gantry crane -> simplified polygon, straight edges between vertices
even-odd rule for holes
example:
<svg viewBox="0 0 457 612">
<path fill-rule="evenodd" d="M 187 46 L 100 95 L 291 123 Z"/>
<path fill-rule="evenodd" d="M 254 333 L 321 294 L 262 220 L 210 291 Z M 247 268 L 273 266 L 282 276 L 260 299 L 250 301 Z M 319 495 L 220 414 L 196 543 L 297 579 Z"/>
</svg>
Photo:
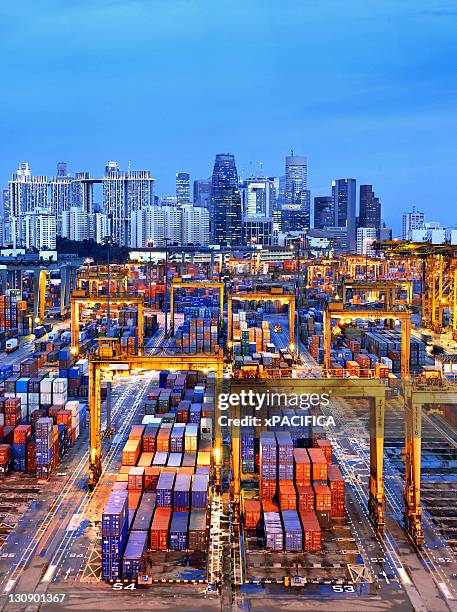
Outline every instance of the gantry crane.
<svg viewBox="0 0 457 612">
<path fill-rule="evenodd" d="M 424 327 L 440 334 L 445 328 L 443 314 L 444 309 L 448 308 L 451 315 L 451 329 L 454 340 L 457 340 L 457 245 L 421 243 L 416 243 L 405 241 L 390 241 L 376 244 L 376 248 L 392 258 L 401 258 L 405 260 L 409 260 L 411 264 L 420 262 L 422 269 L 422 323 Z"/>
<path fill-rule="evenodd" d="M 292 294 L 276 293 L 272 290 L 271 292 L 239 293 L 234 294 L 230 293 L 227 299 L 227 345 L 230 350 L 233 342 L 233 322 L 232 318 L 233 300 L 242 301 L 278 301 L 282 304 L 288 304 L 289 324 L 289 349 L 294 350 L 294 334 L 295 306 L 296 296 Z"/>
<path fill-rule="evenodd" d="M 317 259 L 315 260 L 306 260 L 304 264 L 304 268 L 306 275 L 306 288 L 313 288 L 315 281 L 320 279 L 324 280 L 330 280 L 335 287 L 340 277 L 339 261 L 336 259 Z"/>
<path fill-rule="evenodd" d="M 109 266 L 105 265 L 89 266 L 82 266 L 77 275 L 76 284 L 76 289 L 84 289 L 90 294 L 97 295 L 103 291 L 108 292 L 108 286 L 111 293 L 127 293 L 128 289 L 128 278 L 125 266 L 116 266 L 114 263 Z"/>
<path fill-rule="evenodd" d="M 129 372 L 134 369 L 148 371 L 167 370 L 176 371 L 199 370 L 205 372 L 215 371 L 216 375 L 216 384 L 217 388 L 222 382 L 224 361 L 222 349 L 217 354 L 173 355 L 131 355 L 126 351 L 117 352 L 111 351 L 104 355 L 95 354 L 90 356 L 89 363 L 89 401 L 90 423 L 89 476 L 88 482 L 90 487 L 94 487 L 98 481 L 102 472 L 101 425 L 101 383 L 103 379 L 104 373 Z M 220 425 L 216 413 L 214 421 L 215 440 L 214 453 L 216 465 L 216 485 L 220 487 L 221 475 L 222 441 Z"/>
<path fill-rule="evenodd" d="M 397 296 L 398 290 L 406 291 L 406 304 L 411 307 L 413 296 L 413 285 L 412 281 L 406 280 L 400 280 L 396 281 L 390 280 L 375 281 L 343 280 L 338 291 L 344 305 L 348 303 L 348 292 L 361 292 L 368 293 L 370 297 L 380 300 L 382 294 L 384 297 L 384 305 L 386 309 L 390 309 L 400 302 Z"/>
<path fill-rule="evenodd" d="M 384 504 L 383 458 L 384 446 L 384 420 L 386 397 L 386 385 L 377 379 L 348 379 L 342 384 L 340 379 L 296 379 L 292 381 L 282 380 L 251 380 L 245 384 L 241 383 L 237 384 L 232 382 L 231 393 L 240 393 L 241 389 L 252 390 L 257 393 L 266 394 L 268 389 L 283 393 L 288 391 L 299 396 L 303 394 L 328 394 L 331 400 L 337 398 L 360 398 L 367 399 L 369 403 L 370 444 L 369 513 L 378 529 L 382 531 L 385 523 Z M 231 441 L 232 449 L 233 475 L 233 498 L 235 522 L 239 520 L 241 496 L 241 455 L 240 432 L 238 426 L 238 431 L 232 429 Z M 238 416 L 235 411 L 234 417 Z"/>
<path fill-rule="evenodd" d="M 351 254 L 341 256 L 342 267 L 341 271 L 343 276 L 354 280 L 362 277 L 367 279 L 371 278 L 375 280 L 387 276 L 388 262 L 386 259 L 371 257 L 364 255 L 356 255 Z"/>
<path fill-rule="evenodd" d="M 174 322 L 175 318 L 174 299 L 174 293 L 175 289 L 182 288 L 204 289 L 211 288 L 215 288 L 219 290 L 219 328 L 222 329 L 223 325 L 224 301 L 224 289 L 225 285 L 223 281 L 200 280 L 196 281 L 184 280 L 180 278 L 176 278 L 171 280 L 170 297 L 170 325 L 172 336 L 174 333 Z"/>
<path fill-rule="evenodd" d="M 110 293 L 109 295 L 105 293 L 91 293 L 83 289 L 77 289 L 72 292 L 71 299 L 71 323 L 72 345 L 72 352 L 77 355 L 78 351 L 80 322 L 80 308 L 83 304 L 86 307 L 92 307 L 96 304 L 106 304 L 117 305 L 121 304 L 128 305 L 137 305 L 137 313 L 138 345 L 143 347 L 144 335 L 144 297 L 139 295 L 135 296 L 124 292 L 120 293 Z"/>
<path fill-rule="evenodd" d="M 354 319 L 365 319 L 380 320 L 384 319 L 391 320 L 400 320 L 401 324 L 401 376 L 403 379 L 410 376 L 410 352 L 411 330 L 411 311 L 408 307 L 384 309 L 361 307 L 345 307 L 342 301 L 337 301 L 325 303 L 323 313 L 324 347 L 324 368 L 329 373 L 331 369 L 331 319 L 339 319 L 344 322 L 349 322 Z"/>
<path fill-rule="evenodd" d="M 444 379 L 419 379 L 412 381 L 405 381 L 403 388 L 405 407 L 405 474 L 404 497 L 405 502 L 404 519 L 406 529 L 416 544 L 421 545 L 424 540 L 421 523 L 422 509 L 420 500 L 421 484 L 421 453 L 422 411 L 425 405 L 448 404 L 457 405 L 457 385 L 449 382 Z"/>
</svg>

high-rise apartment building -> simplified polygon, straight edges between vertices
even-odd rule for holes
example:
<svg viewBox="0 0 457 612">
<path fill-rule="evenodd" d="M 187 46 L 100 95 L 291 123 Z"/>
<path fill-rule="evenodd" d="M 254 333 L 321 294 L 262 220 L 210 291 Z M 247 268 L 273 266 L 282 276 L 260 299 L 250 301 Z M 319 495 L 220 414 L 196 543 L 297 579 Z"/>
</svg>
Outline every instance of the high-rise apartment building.
<svg viewBox="0 0 457 612">
<path fill-rule="evenodd" d="M 103 179 L 103 210 L 110 220 L 113 240 L 118 244 L 124 246 L 129 246 L 131 241 L 130 230 L 130 219 L 132 212 L 152 205 L 154 201 L 153 185 L 154 181 L 149 171 L 135 171 L 129 170 L 125 172 L 120 170 L 117 162 L 108 162 Z"/>
<path fill-rule="evenodd" d="M 182 243 L 185 245 L 194 245 L 205 246 L 209 244 L 210 240 L 210 221 L 208 209 L 191 205 L 184 205 L 182 208 Z"/>
<path fill-rule="evenodd" d="M 11 216 L 17 217 L 29 213 L 33 213 L 37 208 L 48 209 L 48 182 L 46 176 L 32 176 L 30 169 L 29 162 L 19 164 L 17 171 L 9 182 L 9 196 Z"/>
<path fill-rule="evenodd" d="M 70 207 L 70 209 L 63 211 L 61 215 L 61 235 L 66 238 L 71 240 L 80 241 L 88 239 L 90 234 L 89 227 L 90 216 L 80 207 Z"/>
<path fill-rule="evenodd" d="M 330 227 L 334 226 L 334 221 L 333 196 L 319 196 L 314 198 L 314 229 L 323 229 L 326 227 Z"/>
<path fill-rule="evenodd" d="M 425 214 L 416 210 L 414 206 L 412 212 L 403 213 L 402 220 L 402 236 L 403 240 L 411 240 L 411 234 L 413 230 L 420 230 L 424 229 L 425 219 Z"/>
<path fill-rule="evenodd" d="M 176 175 L 176 197 L 178 205 L 190 204 L 190 174 L 183 172 L 178 172 Z"/>
<path fill-rule="evenodd" d="M 225 245 L 238 245 L 242 243 L 242 209 L 238 181 L 238 176 L 234 156 L 230 154 L 218 154 L 216 156 L 212 178 L 212 189 L 211 194 L 212 204 L 214 211 L 214 239 L 216 244 Z"/>
<path fill-rule="evenodd" d="M 377 241 L 378 231 L 376 228 L 366 227 L 357 227 L 357 243 L 356 250 L 357 254 L 370 256 L 374 256 L 376 254 L 373 248 L 373 243 Z"/>
<path fill-rule="evenodd" d="M 356 250 L 356 180 L 352 178 L 339 179 L 334 180 L 332 184 L 332 193 L 335 219 L 334 220 L 334 226 L 338 227 L 347 228 L 348 249 L 353 252 Z"/>
<path fill-rule="evenodd" d="M 358 223 L 359 227 L 374 228 L 379 232 L 381 225 L 381 204 L 379 199 L 375 194 L 371 185 L 360 185 L 360 198 L 359 219 Z"/>
</svg>

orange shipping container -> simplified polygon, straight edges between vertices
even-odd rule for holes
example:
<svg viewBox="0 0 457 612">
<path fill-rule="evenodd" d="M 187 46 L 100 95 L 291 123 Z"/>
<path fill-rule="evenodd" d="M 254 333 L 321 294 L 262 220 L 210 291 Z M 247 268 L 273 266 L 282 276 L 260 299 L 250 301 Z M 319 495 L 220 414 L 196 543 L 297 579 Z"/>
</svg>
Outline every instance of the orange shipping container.
<svg viewBox="0 0 457 612">
<path fill-rule="evenodd" d="M 312 481 L 327 481 L 327 463 L 326 458 L 322 450 L 318 448 L 309 448 L 308 451 L 312 464 Z"/>
<path fill-rule="evenodd" d="M 295 483 L 302 485 L 309 485 L 311 482 L 311 465 L 309 456 L 306 448 L 296 448 L 293 450 L 295 469 Z"/>
<path fill-rule="evenodd" d="M 244 500 L 244 524 L 247 529 L 255 529 L 260 520 L 261 512 L 261 505 L 259 500 Z"/>
<path fill-rule="evenodd" d="M 299 513 L 303 529 L 303 547 L 305 552 L 319 552 L 322 548 L 322 540 L 321 529 L 315 512 L 310 512 L 300 511 Z"/>
<path fill-rule="evenodd" d="M 158 507 L 155 511 L 150 534 L 150 548 L 153 550 L 168 550 L 168 535 L 172 512 L 172 508 Z"/>
<path fill-rule="evenodd" d="M 331 503 L 331 494 L 330 490 L 328 486 L 324 484 L 318 484 L 314 483 L 313 486 L 315 493 L 315 507 L 316 511 L 331 511 L 332 508 Z"/>
<path fill-rule="evenodd" d="M 320 448 L 323 452 L 325 456 L 327 463 L 328 464 L 332 464 L 332 446 L 330 441 L 326 439 L 318 439 L 314 441 L 314 445 L 316 448 Z"/>
<path fill-rule="evenodd" d="M 296 493 L 295 488 L 292 482 L 286 481 L 279 481 L 279 502 L 281 510 L 295 510 L 297 504 Z"/>
<path fill-rule="evenodd" d="M 315 495 L 313 487 L 310 485 L 297 485 L 298 499 L 298 506 L 299 510 L 308 511 L 315 511 Z"/>
</svg>

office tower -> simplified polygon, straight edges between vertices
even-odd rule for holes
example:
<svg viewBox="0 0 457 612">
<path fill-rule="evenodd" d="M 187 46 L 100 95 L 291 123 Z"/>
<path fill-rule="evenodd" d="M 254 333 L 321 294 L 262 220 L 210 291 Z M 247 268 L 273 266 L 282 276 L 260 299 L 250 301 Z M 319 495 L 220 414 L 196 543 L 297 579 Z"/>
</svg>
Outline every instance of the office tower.
<svg viewBox="0 0 457 612">
<path fill-rule="evenodd" d="M 261 177 L 246 179 L 240 189 L 242 200 L 242 207 L 244 215 L 251 218 L 258 217 L 270 217 L 275 206 L 275 191 L 273 179 Z"/>
<path fill-rule="evenodd" d="M 314 198 L 314 229 L 323 229 L 326 227 L 330 227 L 334 226 L 334 221 L 333 196 L 320 196 Z"/>
<path fill-rule="evenodd" d="M 424 229 L 425 217 L 424 213 L 417 211 L 414 206 L 412 212 L 407 213 L 403 213 L 402 220 L 402 236 L 403 240 L 411 240 L 411 231 L 416 230 Z"/>
<path fill-rule="evenodd" d="M 261 218 L 245 217 L 243 224 L 243 230 L 244 240 L 246 244 L 269 245 L 273 244 L 273 218 Z"/>
<path fill-rule="evenodd" d="M 182 208 L 182 244 L 187 245 L 196 245 L 205 246 L 209 244 L 210 240 L 210 222 L 208 209 L 191 205 L 184 205 Z"/>
<path fill-rule="evenodd" d="M 310 193 L 307 187 L 307 161 L 306 157 L 294 155 L 292 151 L 290 156 L 286 156 L 285 167 L 285 193 L 284 200 L 282 204 L 282 223 L 283 231 L 305 231 L 310 229 Z"/>
<path fill-rule="evenodd" d="M 178 205 L 189 204 L 190 202 L 190 174 L 184 172 L 180 172 L 176 174 L 176 197 Z"/>
<path fill-rule="evenodd" d="M 19 164 L 17 171 L 9 182 L 9 199 L 11 216 L 16 217 L 30 213 L 39 208 L 44 209 L 48 207 L 47 176 L 32 176 L 30 169 L 29 162 Z"/>
<path fill-rule="evenodd" d="M 130 242 L 130 217 L 132 212 L 152 205 L 154 200 L 153 187 L 154 180 L 151 176 L 149 171 L 138 171 L 130 170 L 126 172 L 120 170 L 117 162 L 108 162 L 105 168 L 105 175 L 103 179 L 103 206 L 104 212 L 110 220 L 113 240 L 121 246 L 128 246 Z"/>
<path fill-rule="evenodd" d="M 374 228 L 379 232 L 381 225 L 381 204 L 379 198 L 375 196 L 375 192 L 373 190 L 372 185 L 360 185 L 360 194 L 359 221 L 358 223 L 360 227 L 370 228 Z"/>
<path fill-rule="evenodd" d="M 160 205 L 163 206 L 178 206 L 178 202 L 176 196 L 169 195 L 165 195 L 160 197 Z"/>
<path fill-rule="evenodd" d="M 212 177 L 212 189 L 211 193 L 212 205 L 214 209 L 214 239 L 217 245 L 238 245 L 242 243 L 242 214 L 241 199 L 238 184 L 238 176 L 234 156 L 230 154 L 218 154 L 216 157 Z"/>
<path fill-rule="evenodd" d="M 371 256 L 375 256 L 375 251 L 372 247 L 373 243 L 376 242 L 377 238 L 378 231 L 376 228 L 366 227 L 357 227 L 357 241 L 356 250 L 357 254 Z"/>
<path fill-rule="evenodd" d="M 61 235 L 65 238 L 72 240 L 79 241 L 85 240 L 89 238 L 89 226 L 90 216 L 80 207 L 70 207 L 70 209 L 62 211 L 61 220 Z"/>
<path fill-rule="evenodd" d="M 306 157 L 294 155 L 292 151 L 290 156 L 286 156 L 285 171 L 285 204 L 296 204 L 301 202 L 301 193 L 307 189 L 307 161 Z"/>
<path fill-rule="evenodd" d="M 383 221 L 380 228 L 378 238 L 380 242 L 393 240 L 392 239 L 392 229 L 386 226 L 386 225 Z"/>
<path fill-rule="evenodd" d="M 339 227 L 343 227 L 347 229 L 348 245 L 349 251 L 355 252 L 356 246 L 356 180 L 351 178 L 345 178 L 332 181 L 332 193 L 335 219 L 334 220 L 334 226 Z"/>
<path fill-rule="evenodd" d="M 195 206 L 200 206 L 205 208 L 210 209 L 211 203 L 211 179 L 204 180 L 195 180 L 193 184 L 193 202 Z"/>
</svg>

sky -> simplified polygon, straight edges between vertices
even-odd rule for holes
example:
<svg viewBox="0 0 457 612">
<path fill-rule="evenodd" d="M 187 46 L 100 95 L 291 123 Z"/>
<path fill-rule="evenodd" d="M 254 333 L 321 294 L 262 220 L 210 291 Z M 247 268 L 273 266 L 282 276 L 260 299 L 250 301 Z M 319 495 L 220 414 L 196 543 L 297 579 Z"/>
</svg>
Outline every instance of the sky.
<svg viewBox="0 0 457 612">
<path fill-rule="evenodd" d="M 456 225 L 457 109 L 457 6 L 454 0 L 76 0 L 24 0 L 0 3 L 0 62 L 2 89 L 0 96 L 0 183 L 6 186 L 19 161 L 29 161 L 34 174 L 54 175 L 57 161 L 67 161 L 71 172 L 87 170 L 100 177 L 107 160 L 117 160 L 122 168 L 149 169 L 156 178 L 156 194 L 174 193 L 175 172 L 190 171 L 193 179 L 210 177 L 216 153 L 235 153 L 239 173 L 245 177 L 262 164 L 265 175 L 284 175 L 284 158 L 293 147 L 296 154 L 307 155 L 311 196 L 329 195 L 333 178 L 353 177 L 361 184 L 371 183 L 382 202 L 384 220 L 399 231 L 402 211 L 415 207 L 446 226 Z"/>
</svg>

